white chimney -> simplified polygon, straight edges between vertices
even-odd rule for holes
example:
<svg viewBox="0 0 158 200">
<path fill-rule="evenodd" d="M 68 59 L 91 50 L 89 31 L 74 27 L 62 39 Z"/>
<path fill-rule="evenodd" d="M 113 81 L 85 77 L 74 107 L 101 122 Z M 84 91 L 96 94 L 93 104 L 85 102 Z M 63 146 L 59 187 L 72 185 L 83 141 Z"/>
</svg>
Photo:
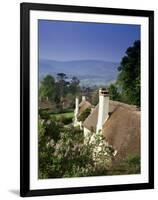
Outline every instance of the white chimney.
<svg viewBox="0 0 158 200">
<path fill-rule="evenodd" d="M 79 112 L 79 99 L 77 96 L 75 100 L 75 104 L 74 117 L 74 126 L 78 126 L 78 121 L 77 116 Z"/>
<path fill-rule="evenodd" d="M 97 132 L 98 134 L 101 130 L 102 131 L 103 124 L 105 123 L 109 116 L 108 114 L 109 112 L 109 94 L 107 90 L 108 89 L 100 88 L 99 91 L 99 102 L 98 115 L 97 128 Z"/>
<path fill-rule="evenodd" d="M 76 117 L 79 111 L 79 99 L 80 98 L 76 97 L 75 104 L 75 113 Z"/>
<path fill-rule="evenodd" d="M 82 96 L 82 101 L 86 101 L 86 97 L 84 96 Z"/>
</svg>

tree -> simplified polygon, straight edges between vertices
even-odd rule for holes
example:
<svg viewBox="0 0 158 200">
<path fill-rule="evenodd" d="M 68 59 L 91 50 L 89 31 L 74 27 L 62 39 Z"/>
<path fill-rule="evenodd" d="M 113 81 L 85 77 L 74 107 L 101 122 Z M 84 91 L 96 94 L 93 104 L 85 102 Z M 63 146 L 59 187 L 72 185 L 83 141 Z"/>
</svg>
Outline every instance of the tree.
<svg viewBox="0 0 158 200">
<path fill-rule="evenodd" d="M 67 77 L 66 74 L 62 73 L 58 73 L 57 75 L 56 90 L 56 97 L 57 95 L 61 103 L 63 96 L 65 96 L 67 92 L 67 85 L 70 83 L 66 81 Z"/>
<path fill-rule="evenodd" d="M 117 88 L 115 84 L 111 84 L 108 89 L 110 98 L 112 100 L 119 100 L 119 93 Z"/>
<path fill-rule="evenodd" d="M 58 72 L 57 77 L 58 82 L 61 82 L 66 80 L 67 78 L 66 74 L 64 73 L 59 73 Z"/>
<path fill-rule="evenodd" d="M 73 75 L 69 88 L 69 92 L 74 95 L 77 95 L 80 90 L 79 84 L 80 82 L 78 78 L 74 76 Z"/>
<path fill-rule="evenodd" d="M 43 80 L 41 82 L 39 90 L 39 95 L 41 99 L 45 99 L 52 100 L 54 96 L 55 90 L 55 82 L 54 78 L 50 75 L 46 75 L 48 76 L 45 76 Z"/>
<path fill-rule="evenodd" d="M 134 104 L 138 106 L 140 106 L 140 41 L 135 41 L 133 45 L 126 50 L 126 54 L 122 59 L 121 63 L 118 69 L 119 71 L 118 79 L 117 82 L 121 89 L 121 92 L 122 100 L 130 104 Z"/>
</svg>

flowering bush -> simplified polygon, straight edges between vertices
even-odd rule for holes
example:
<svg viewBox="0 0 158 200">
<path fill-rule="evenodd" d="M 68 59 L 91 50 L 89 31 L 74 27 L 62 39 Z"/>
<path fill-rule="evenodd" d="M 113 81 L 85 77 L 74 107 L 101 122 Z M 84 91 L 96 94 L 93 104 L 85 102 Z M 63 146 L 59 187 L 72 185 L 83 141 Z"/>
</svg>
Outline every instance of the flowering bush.
<svg viewBox="0 0 158 200">
<path fill-rule="evenodd" d="M 48 121 L 43 123 L 39 122 L 40 126 L 39 127 L 39 178 L 48 178 L 71 177 L 94 176 L 103 175 L 107 175 L 107 169 L 113 156 L 113 152 L 114 152 L 112 148 L 107 146 L 103 137 L 99 135 L 95 135 L 95 139 L 91 140 L 91 136 L 95 134 L 90 133 L 88 141 L 85 144 L 83 132 L 78 128 L 71 126 L 64 128 L 58 125 L 54 122 L 50 120 L 49 124 Z M 53 130 L 48 128 L 48 123 L 49 127 L 57 126 Z M 58 134 L 58 138 L 56 137 Z"/>
</svg>

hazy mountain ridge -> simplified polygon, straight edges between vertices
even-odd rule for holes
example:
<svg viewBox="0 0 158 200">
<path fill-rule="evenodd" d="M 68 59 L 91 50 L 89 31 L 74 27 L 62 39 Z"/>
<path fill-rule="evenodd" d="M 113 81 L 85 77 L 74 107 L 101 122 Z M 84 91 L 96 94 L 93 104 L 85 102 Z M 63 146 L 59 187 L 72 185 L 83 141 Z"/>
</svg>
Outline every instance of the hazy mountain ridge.
<svg viewBox="0 0 158 200">
<path fill-rule="evenodd" d="M 39 75 L 40 79 L 44 77 L 45 75 L 50 74 L 56 77 L 57 73 L 65 73 L 70 79 L 73 75 L 74 76 L 78 77 L 81 83 L 81 84 L 88 85 L 95 85 L 108 84 L 113 81 L 116 80 L 118 72 L 117 67 L 118 69 L 119 63 L 113 62 L 94 60 L 81 60 L 67 61 L 63 61 L 47 60 L 41 59 L 43 60 L 39 60 Z"/>
</svg>

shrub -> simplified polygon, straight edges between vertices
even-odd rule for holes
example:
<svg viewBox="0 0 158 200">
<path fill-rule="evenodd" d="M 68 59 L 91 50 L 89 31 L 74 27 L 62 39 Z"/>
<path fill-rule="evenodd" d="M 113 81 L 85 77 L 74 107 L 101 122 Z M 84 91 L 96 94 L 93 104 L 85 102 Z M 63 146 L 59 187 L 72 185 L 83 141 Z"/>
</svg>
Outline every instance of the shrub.
<svg viewBox="0 0 158 200">
<path fill-rule="evenodd" d="M 46 120 L 50 119 L 49 109 L 39 109 L 39 116 L 41 119 L 45 119 Z"/>
<path fill-rule="evenodd" d="M 129 155 L 124 159 L 122 160 L 118 163 L 114 164 L 114 165 L 109 172 L 110 175 L 115 175 L 130 174 L 139 174 L 140 172 L 140 156 L 138 155 Z"/>
<path fill-rule="evenodd" d="M 59 119 L 59 121 L 65 125 L 67 125 L 71 123 L 72 123 L 72 117 L 66 117 L 62 115 L 61 116 Z"/>
<path fill-rule="evenodd" d="M 39 178 L 43 179 L 44 178 L 73 177 L 92 176 L 107 175 L 107 168 L 111 160 L 113 155 L 113 151 L 105 145 L 103 138 L 96 135 L 95 141 L 91 142 L 89 138 L 85 144 L 84 140 L 84 136 L 83 131 L 76 127 L 70 126 L 67 128 L 58 127 L 56 130 L 57 134 L 59 134 L 59 139 L 55 141 L 52 134 L 48 136 L 46 133 L 46 129 L 41 128 L 40 133 L 41 131 L 39 142 Z"/>
<path fill-rule="evenodd" d="M 87 118 L 91 112 L 91 108 L 89 108 L 85 109 L 80 115 L 79 114 L 78 121 L 83 121 L 81 122 L 85 121 L 86 117 Z"/>
</svg>

